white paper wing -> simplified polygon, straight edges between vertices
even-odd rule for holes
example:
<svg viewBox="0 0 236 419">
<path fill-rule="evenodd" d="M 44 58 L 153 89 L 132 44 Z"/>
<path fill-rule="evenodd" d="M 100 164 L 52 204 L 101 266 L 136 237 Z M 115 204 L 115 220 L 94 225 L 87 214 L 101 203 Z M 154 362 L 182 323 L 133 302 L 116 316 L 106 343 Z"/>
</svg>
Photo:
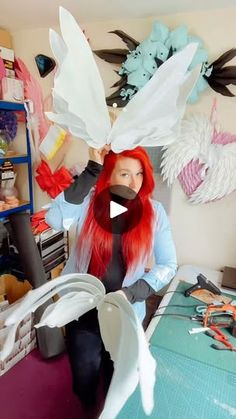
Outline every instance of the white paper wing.
<svg viewBox="0 0 236 419">
<path fill-rule="evenodd" d="M 26 296 L 22 299 L 21 303 L 16 306 L 16 308 L 5 321 L 5 325 L 9 326 L 9 332 L 3 347 L 0 353 L 0 360 L 6 359 L 13 349 L 17 329 L 20 323 L 29 313 L 33 312 L 51 298 L 61 292 L 70 291 L 76 291 L 78 294 L 82 291 L 87 293 L 88 295 L 86 302 L 83 299 L 82 304 L 86 303 L 89 310 L 92 308 L 93 304 L 90 298 L 102 298 L 105 294 L 105 289 L 102 283 L 95 277 L 89 274 L 68 274 L 54 279 L 34 290 L 29 291 Z M 62 316 L 62 319 L 58 318 L 57 321 L 62 323 L 65 319 L 64 306 L 61 312 L 57 311 L 57 315 Z M 80 309 L 78 306 L 78 318 L 80 314 Z"/>
<path fill-rule="evenodd" d="M 8 318 L 5 323 L 6 325 L 10 325 L 15 323 L 27 311 L 35 304 L 40 301 L 44 298 L 50 298 L 58 293 L 61 289 L 60 287 L 64 285 L 68 287 L 71 283 L 80 284 L 83 288 L 86 284 L 95 286 L 98 292 L 105 293 L 105 289 L 101 281 L 100 281 L 95 277 L 89 274 L 82 274 L 76 273 L 72 274 L 63 275 L 50 281 L 34 290 L 29 291 L 22 301 Z"/>
<path fill-rule="evenodd" d="M 203 181 L 199 187 L 193 193 L 190 198 L 190 202 L 196 204 L 205 203 L 214 200 L 219 199 L 227 195 L 236 190 L 236 143 L 229 144 L 223 145 L 212 144 L 210 147 L 209 153 L 207 157 L 209 162 L 209 166 L 207 170 L 206 175 Z"/>
<path fill-rule="evenodd" d="M 139 351 L 139 362 L 138 360 L 139 368 L 138 367 L 139 375 L 139 380 L 141 395 L 142 403 L 146 414 L 150 414 L 154 407 L 154 389 L 156 378 L 156 362 L 151 353 L 148 346 L 145 334 L 144 335 L 143 329 L 140 323 L 138 329 Z"/>
<path fill-rule="evenodd" d="M 68 110 L 60 114 L 46 114 L 50 119 L 67 128 L 73 134 L 79 135 L 89 143 L 92 147 L 99 148 L 105 144 L 110 130 L 110 122 L 108 110 L 106 105 L 104 87 L 95 61 L 90 47 L 85 36 L 72 15 L 64 8 L 60 6 L 60 26 L 63 39 L 56 33 L 50 29 L 50 42 L 52 50 L 59 67 L 54 80 L 54 92 L 56 99 L 55 109 L 60 107 L 60 100 L 62 103 L 61 109 L 65 109 L 65 103 L 67 104 Z"/>
<path fill-rule="evenodd" d="M 92 309 L 96 307 L 102 296 L 100 293 L 94 294 L 91 289 L 90 292 L 86 291 L 76 291 L 70 292 L 60 298 L 58 301 L 51 304 L 46 308 L 41 318 L 39 323 L 34 326 L 37 328 L 44 326 L 53 327 L 60 327 L 64 326 L 74 320 L 78 320 L 78 318 Z"/>
<path fill-rule="evenodd" d="M 129 102 L 126 107 L 126 112 L 121 112 L 113 125 L 111 132 L 108 139 L 108 143 L 111 143 L 111 147 L 114 152 L 119 152 L 125 149 L 132 149 L 139 145 L 144 146 L 159 146 L 168 144 L 174 141 L 178 129 L 178 125 L 184 113 L 186 101 L 198 78 L 200 69 L 198 68 L 188 73 L 188 68 L 197 49 L 197 44 L 190 44 L 181 51 L 174 55 L 161 65 L 153 76 L 148 82 Z"/>
<path fill-rule="evenodd" d="M 110 293 L 105 296 L 103 301 L 98 306 L 98 317 L 102 338 L 106 349 L 110 352 L 111 358 L 114 362 L 114 371 L 112 379 L 105 402 L 105 406 L 99 419 L 114 419 L 118 414 L 130 396 L 135 390 L 140 381 L 143 406 L 146 414 L 150 414 L 154 405 L 154 400 L 153 395 L 155 380 L 155 370 L 156 364 L 149 351 L 142 327 L 132 308 L 131 304 L 122 296 L 116 293 Z"/>
<path fill-rule="evenodd" d="M 192 160 L 201 160 L 203 155 L 207 153 L 212 140 L 213 130 L 214 128 L 208 118 L 203 116 L 192 116 L 181 121 L 180 130 L 175 142 L 167 147 L 166 148 L 162 156 L 161 166 L 163 179 L 167 181 L 171 185 L 178 176 L 183 168 Z"/>
</svg>

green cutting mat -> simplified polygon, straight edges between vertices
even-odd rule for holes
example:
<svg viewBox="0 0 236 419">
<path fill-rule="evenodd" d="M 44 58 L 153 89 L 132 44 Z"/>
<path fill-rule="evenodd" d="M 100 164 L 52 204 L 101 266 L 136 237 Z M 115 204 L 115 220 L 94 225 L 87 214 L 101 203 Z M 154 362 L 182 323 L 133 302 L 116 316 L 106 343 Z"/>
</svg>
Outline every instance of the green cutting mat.
<svg viewBox="0 0 236 419">
<path fill-rule="evenodd" d="M 150 416 L 145 415 L 142 405 L 139 387 L 129 399 L 116 419 L 143 419 L 147 418 L 154 419 L 228 419 L 236 416 L 236 375 L 211 366 L 207 367 L 201 362 L 190 359 L 166 349 L 155 347 L 149 348 L 157 362 L 156 384 L 154 391 L 154 408 Z"/>
<path fill-rule="evenodd" d="M 154 332 L 149 343 L 153 346 L 168 349 L 191 359 L 203 362 L 205 364 L 213 366 L 236 374 L 236 352 L 225 350 L 217 350 L 211 347 L 212 343 L 221 345 L 221 343 L 208 336 L 204 333 L 200 333 L 191 335 L 187 332 L 194 327 L 200 327 L 201 323 L 192 321 L 187 319 L 173 316 L 167 316 L 163 315 Z M 182 281 L 178 286 L 176 291 L 170 301 L 164 313 L 177 313 L 191 315 L 197 314 L 194 308 L 186 307 L 170 307 L 175 304 L 179 304 L 184 306 L 191 305 L 203 305 L 205 304 L 191 297 L 185 297 L 183 292 L 192 285 Z M 225 334 L 229 336 L 229 340 L 236 348 L 236 339 L 225 329 L 221 329 Z"/>
</svg>

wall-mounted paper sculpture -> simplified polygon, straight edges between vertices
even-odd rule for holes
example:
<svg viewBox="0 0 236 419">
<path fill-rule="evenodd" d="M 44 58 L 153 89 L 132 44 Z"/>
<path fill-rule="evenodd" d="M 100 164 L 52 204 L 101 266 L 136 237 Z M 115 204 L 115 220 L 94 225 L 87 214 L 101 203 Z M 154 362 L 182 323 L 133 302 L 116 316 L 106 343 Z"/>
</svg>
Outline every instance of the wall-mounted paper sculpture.
<svg viewBox="0 0 236 419">
<path fill-rule="evenodd" d="M 178 178 L 184 191 L 187 195 L 191 203 L 197 204 L 204 203 L 221 198 L 233 192 L 236 188 L 236 134 L 224 132 L 216 128 L 216 122 L 213 117 L 209 118 L 201 115 L 196 115 L 182 120 L 180 132 L 176 141 L 168 147 L 164 152 L 161 165 L 163 178 L 167 181 L 170 186 L 178 176 Z"/>
<path fill-rule="evenodd" d="M 127 45 L 128 49 L 114 49 L 98 50 L 94 51 L 98 56 L 108 62 L 121 65 L 117 72 L 120 78 L 112 87 L 117 87 L 117 90 L 107 98 L 107 104 L 111 106 L 115 102 L 120 107 L 125 106 L 130 99 L 146 84 L 161 65 L 173 55 L 182 50 L 187 45 L 192 42 L 196 42 L 198 46 L 197 50 L 188 69 L 193 69 L 196 65 L 201 65 L 201 71 L 197 82 L 187 102 L 195 102 L 198 98 L 199 94 L 209 86 L 215 91 L 225 96 L 234 96 L 226 86 L 232 84 L 236 84 L 236 66 L 231 66 L 225 67 L 223 66 L 236 56 L 236 49 L 232 49 L 226 52 L 216 60 L 209 64 L 208 51 L 204 48 L 202 40 L 197 37 L 190 35 L 186 26 L 182 25 L 171 31 L 166 25 L 160 22 L 154 22 L 151 33 L 148 38 L 140 43 L 122 31 L 116 30 L 109 32 L 115 34 L 121 38 L 123 42 Z"/>
</svg>

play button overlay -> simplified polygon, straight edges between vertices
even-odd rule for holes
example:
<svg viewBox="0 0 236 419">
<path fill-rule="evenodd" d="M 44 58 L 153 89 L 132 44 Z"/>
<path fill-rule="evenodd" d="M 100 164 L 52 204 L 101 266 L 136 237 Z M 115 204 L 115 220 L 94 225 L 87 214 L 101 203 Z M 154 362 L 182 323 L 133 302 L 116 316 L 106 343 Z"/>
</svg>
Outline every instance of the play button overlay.
<svg viewBox="0 0 236 419">
<path fill-rule="evenodd" d="M 125 207 L 113 201 L 110 201 L 110 218 L 113 218 L 118 216 L 119 215 L 120 215 L 125 212 L 129 210 Z"/>
<path fill-rule="evenodd" d="M 95 200 L 93 210 L 95 219 L 101 228 L 113 234 L 122 234 L 127 232 L 136 227 L 139 223 L 143 215 L 143 208 L 142 203 L 138 195 L 131 189 L 122 185 L 116 185 L 105 189 L 99 193 Z"/>
</svg>

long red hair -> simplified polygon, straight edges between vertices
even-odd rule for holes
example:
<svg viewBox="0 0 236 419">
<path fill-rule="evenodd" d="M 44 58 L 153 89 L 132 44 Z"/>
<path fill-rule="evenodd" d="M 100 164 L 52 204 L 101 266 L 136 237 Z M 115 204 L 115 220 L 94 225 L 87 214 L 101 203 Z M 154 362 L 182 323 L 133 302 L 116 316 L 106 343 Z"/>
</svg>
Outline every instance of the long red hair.
<svg viewBox="0 0 236 419">
<path fill-rule="evenodd" d="M 112 233 L 105 230 L 95 220 L 93 211 L 95 198 L 105 189 L 109 187 L 109 183 L 112 172 L 118 159 L 125 157 L 137 159 L 141 162 L 143 170 L 143 182 L 140 190 L 138 194 L 143 206 L 142 218 L 136 227 L 122 234 L 122 252 L 125 264 L 129 273 L 133 272 L 136 264 L 142 260 L 144 261 L 150 254 L 152 239 L 152 229 L 154 217 L 154 212 L 150 200 L 155 185 L 152 165 L 148 155 L 142 147 L 137 147 L 133 150 L 127 150 L 117 154 L 111 151 L 106 156 L 104 160 L 104 167 L 97 181 L 94 193 L 91 199 L 88 210 L 77 244 L 78 260 L 80 252 L 83 252 L 83 243 L 87 242 L 89 236 L 92 249 L 92 255 L 90 263 L 89 272 L 93 275 L 101 279 L 103 277 L 112 255 Z M 106 208 L 105 214 L 109 205 L 109 195 L 103 202 L 104 208 Z"/>
</svg>

